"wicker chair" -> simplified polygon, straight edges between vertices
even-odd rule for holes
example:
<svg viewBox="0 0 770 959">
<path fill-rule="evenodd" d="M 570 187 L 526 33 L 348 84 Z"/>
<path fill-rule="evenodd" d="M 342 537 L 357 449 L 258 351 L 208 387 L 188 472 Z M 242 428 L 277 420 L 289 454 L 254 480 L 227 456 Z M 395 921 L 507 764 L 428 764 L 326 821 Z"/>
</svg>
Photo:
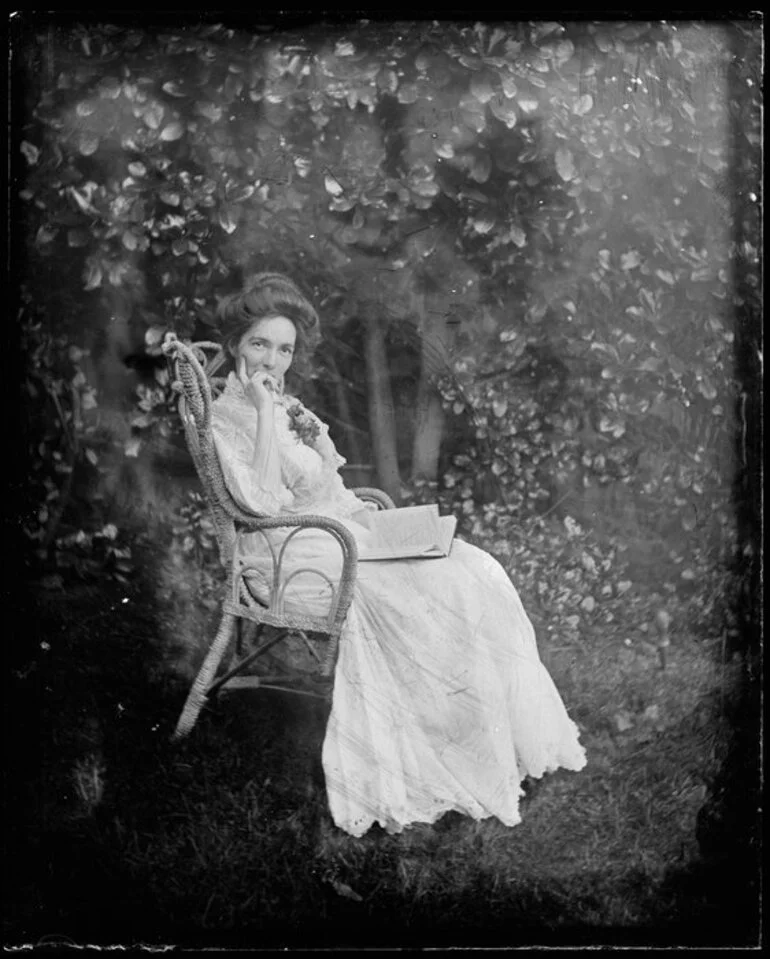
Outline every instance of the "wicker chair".
<svg viewBox="0 0 770 959">
<path fill-rule="evenodd" d="M 168 333 L 162 347 L 172 369 L 172 388 L 180 394 L 179 410 L 189 448 L 211 512 L 223 563 L 228 573 L 220 626 L 189 692 L 172 738 L 177 740 L 190 732 L 209 697 L 223 690 L 245 688 L 268 688 L 328 698 L 331 691 L 341 629 L 351 602 L 357 569 L 357 549 L 354 537 L 340 521 L 318 515 L 260 515 L 243 510 L 227 491 L 215 449 L 211 428 L 211 404 L 224 387 L 225 379 L 214 375 L 225 360 L 221 345 L 205 342 L 185 343 Z M 339 583 L 332 582 L 323 572 L 305 567 L 285 576 L 281 565 L 294 537 L 300 530 L 311 527 L 323 530 L 340 546 L 343 562 Z M 293 527 L 277 554 L 265 535 L 265 543 L 272 560 L 272 582 L 266 595 L 258 595 L 249 586 L 249 560 L 241 548 L 241 536 L 283 527 Z M 315 668 L 311 672 L 282 667 L 277 675 L 244 675 L 245 670 L 262 655 L 290 637 L 298 638 L 312 655 Z M 320 576 L 331 589 L 327 616 L 309 615 L 286 608 L 285 594 L 291 580 L 300 573 Z M 360 499 L 375 503 L 378 508 L 394 508 L 394 503 L 384 492 L 368 487 L 353 490 Z M 257 626 L 252 649 L 244 656 L 243 628 L 247 621 Z M 261 639 L 266 627 L 271 627 L 273 634 Z"/>
</svg>

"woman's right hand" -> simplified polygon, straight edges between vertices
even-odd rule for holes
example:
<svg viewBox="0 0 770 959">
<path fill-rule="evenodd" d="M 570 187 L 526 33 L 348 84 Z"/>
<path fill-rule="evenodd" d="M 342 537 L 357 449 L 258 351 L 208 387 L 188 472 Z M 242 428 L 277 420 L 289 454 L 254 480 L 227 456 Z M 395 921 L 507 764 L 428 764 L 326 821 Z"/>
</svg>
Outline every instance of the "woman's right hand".
<svg viewBox="0 0 770 959">
<path fill-rule="evenodd" d="M 269 413 L 273 410 L 275 390 L 274 391 L 275 381 L 268 373 L 256 371 L 250 378 L 247 374 L 246 363 L 242 357 L 238 365 L 238 376 L 246 394 L 259 413 Z"/>
</svg>

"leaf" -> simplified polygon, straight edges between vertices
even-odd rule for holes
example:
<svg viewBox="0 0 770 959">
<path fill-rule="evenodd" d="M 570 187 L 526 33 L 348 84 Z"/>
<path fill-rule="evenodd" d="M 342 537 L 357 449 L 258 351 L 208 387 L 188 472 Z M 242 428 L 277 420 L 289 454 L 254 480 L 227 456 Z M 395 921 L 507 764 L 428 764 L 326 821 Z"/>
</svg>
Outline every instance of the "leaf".
<svg viewBox="0 0 770 959">
<path fill-rule="evenodd" d="M 92 155 L 97 151 L 100 142 L 99 137 L 91 134 L 81 134 L 78 143 L 78 149 L 82 156 L 88 156 Z"/>
<path fill-rule="evenodd" d="M 499 418 L 504 416 L 508 408 L 508 402 L 506 398 L 494 398 L 492 405 L 492 409 L 495 416 Z"/>
<path fill-rule="evenodd" d="M 334 879 L 329 879 L 328 881 L 336 893 L 341 896 L 357 902 L 363 902 L 363 897 L 356 892 L 347 884 Z"/>
<path fill-rule="evenodd" d="M 559 175 L 563 180 L 567 181 L 571 180 L 575 177 L 576 173 L 574 165 L 574 160 L 572 152 L 566 148 L 560 148 L 556 150 L 555 157 L 556 168 Z"/>
<path fill-rule="evenodd" d="M 621 710 L 615 714 L 613 718 L 616 727 L 619 732 L 624 732 L 632 728 L 634 724 L 632 714 L 626 710 Z"/>
<path fill-rule="evenodd" d="M 228 102 L 238 98 L 244 90 L 244 80 L 240 77 L 232 74 L 227 77 L 224 86 L 224 94 Z"/>
<path fill-rule="evenodd" d="M 434 179 L 424 179 L 412 184 L 411 187 L 412 192 L 421 197 L 434 197 L 440 192 L 440 188 Z"/>
<path fill-rule="evenodd" d="M 120 82 L 116 77 L 108 76 L 99 81 L 98 89 L 100 97 L 104 98 L 115 99 L 120 95 L 122 87 Z"/>
<path fill-rule="evenodd" d="M 501 78 L 503 93 L 508 98 L 514 98 L 518 92 L 515 80 L 511 75 L 506 75 Z"/>
<path fill-rule="evenodd" d="M 575 51 L 574 43 L 567 39 L 557 43 L 553 51 L 554 62 L 557 67 L 563 66 L 573 55 Z"/>
<path fill-rule="evenodd" d="M 40 246 L 44 245 L 53 241 L 59 232 L 44 225 L 41 225 L 36 234 L 35 242 Z"/>
<path fill-rule="evenodd" d="M 613 48 L 613 44 L 611 39 L 609 39 L 607 35 L 603 33 L 598 33 L 594 38 L 597 48 L 603 53 L 609 53 Z"/>
<path fill-rule="evenodd" d="M 152 102 L 143 110 L 143 119 L 147 126 L 154 130 L 159 128 L 165 112 L 163 105 L 157 102 Z"/>
<path fill-rule="evenodd" d="M 233 233 L 237 227 L 237 223 L 229 210 L 221 210 L 218 216 L 218 220 L 220 225 L 225 232 L 229 234 Z"/>
<path fill-rule="evenodd" d="M 213 122 L 217 122 L 221 119 L 223 111 L 222 107 L 216 105 L 208 102 L 198 102 L 195 108 L 197 113 L 203 116 Z"/>
<path fill-rule="evenodd" d="M 227 199 L 232 202 L 238 203 L 250 198 L 255 193 L 255 187 L 251 185 L 246 185 L 237 189 L 231 193 L 228 192 Z"/>
<path fill-rule="evenodd" d="M 517 122 L 517 113 L 514 105 L 515 101 L 510 101 L 502 95 L 496 95 L 489 100 L 489 108 L 493 115 L 499 120 L 509 129 L 513 129 Z"/>
<path fill-rule="evenodd" d="M 647 372 L 659 372 L 663 362 L 660 358 L 649 357 L 642 362 L 638 368 L 639 370 Z"/>
<path fill-rule="evenodd" d="M 715 399 L 717 395 L 717 390 L 713 383 L 709 378 L 705 376 L 697 382 L 697 388 L 699 391 L 706 399 L 711 400 Z"/>
<path fill-rule="evenodd" d="M 341 195 L 344 191 L 344 189 L 337 179 L 333 176 L 327 173 L 324 178 L 324 185 L 327 192 L 336 197 Z"/>
<path fill-rule="evenodd" d="M 490 232 L 495 227 L 495 221 L 493 218 L 485 216 L 470 219 L 470 224 L 476 232 L 484 235 Z"/>
<path fill-rule="evenodd" d="M 143 163 L 139 162 L 133 162 L 128 165 L 128 169 L 132 176 L 137 177 L 141 177 L 145 176 L 147 172 L 147 168 Z"/>
<path fill-rule="evenodd" d="M 377 76 L 376 82 L 379 89 L 387 93 L 391 94 L 395 93 L 398 87 L 398 77 L 394 70 L 384 68 L 380 70 Z"/>
<path fill-rule="evenodd" d="M 500 41 L 506 37 L 506 32 L 497 26 L 493 31 L 489 40 L 488 47 L 488 52 L 490 52 Z"/>
<path fill-rule="evenodd" d="M 184 129 L 183 125 L 179 121 L 175 121 L 163 128 L 160 134 L 160 139 L 167 142 L 178 140 L 183 135 Z"/>
<path fill-rule="evenodd" d="M 531 97 L 520 97 L 516 100 L 519 106 L 525 113 L 531 113 L 538 109 L 539 101 Z"/>
<path fill-rule="evenodd" d="M 186 96 L 179 84 L 173 81 L 165 82 L 162 87 L 163 91 L 172 96 L 177 97 L 181 97 Z"/>
<path fill-rule="evenodd" d="M 138 429 L 144 429 L 151 425 L 153 418 L 149 412 L 144 412 L 135 416 L 131 420 L 131 426 Z"/>
<path fill-rule="evenodd" d="M 24 140 L 20 145 L 20 149 L 25 158 L 30 165 L 34 165 L 38 162 L 40 154 L 40 150 L 28 141 Z"/>
<path fill-rule="evenodd" d="M 416 102 L 419 97 L 419 90 L 416 84 L 412 83 L 401 84 L 398 90 L 397 95 L 398 101 L 404 104 L 411 104 Z"/>
<path fill-rule="evenodd" d="M 157 325 L 153 325 L 146 330 L 144 338 L 146 346 L 156 346 L 162 342 L 167 327 Z"/>
<path fill-rule="evenodd" d="M 469 175 L 475 182 L 482 183 L 486 182 L 491 174 L 492 164 L 489 153 L 480 153 L 475 156 L 473 160 L 473 164 L 469 171 Z"/>
<path fill-rule="evenodd" d="M 90 264 L 87 269 L 84 278 L 84 290 L 89 291 L 94 290 L 100 286 L 102 281 L 103 275 L 102 269 L 97 264 Z"/>
<path fill-rule="evenodd" d="M 577 99 L 573 107 L 573 113 L 579 116 L 583 116 L 589 112 L 593 107 L 593 97 L 589 94 L 585 94 Z"/>
<path fill-rule="evenodd" d="M 531 39 L 532 43 L 537 44 L 538 42 L 556 31 L 563 32 L 563 27 L 559 22 L 553 21 L 544 21 L 533 24 L 531 35 Z"/>
<path fill-rule="evenodd" d="M 137 457 L 138 455 L 141 444 L 141 437 L 132 437 L 126 441 L 124 445 L 124 452 L 127 457 Z"/>
<path fill-rule="evenodd" d="M 641 264 L 641 258 L 637 250 L 631 250 L 621 255 L 620 259 L 621 269 L 625 271 L 629 271 L 637 267 Z"/>
<path fill-rule="evenodd" d="M 675 279 L 670 271 L 660 270 L 656 270 L 655 272 L 658 277 L 665 282 L 670 285 L 675 285 Z"/>
<path fill-rule="evenodd" d="M 485 72 L 480 72 L 472 76 L 470 83 L 470 90 L 474 97 L 482 103 L 488 103 L 494 96 L 494 90 L 489 75 Z"/>
</svg>

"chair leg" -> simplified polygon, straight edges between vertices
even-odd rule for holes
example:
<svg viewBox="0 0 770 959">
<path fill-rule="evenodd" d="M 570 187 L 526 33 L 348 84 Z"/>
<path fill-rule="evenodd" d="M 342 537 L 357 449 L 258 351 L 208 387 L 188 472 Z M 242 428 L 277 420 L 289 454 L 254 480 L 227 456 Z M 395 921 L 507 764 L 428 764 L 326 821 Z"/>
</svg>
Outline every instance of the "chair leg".
<svg viewBox="0 0 770 959">
<path fill-rule="evenodd" d="M 188 734 L 194 726 L 200 712 L 207 700 L 207 691 L 232 638 L 234 625 L 236 617 L 230 613 L 224 613 L 217 633 L 191 688 L 171 740 L 179 740 Z"/>
</svg>

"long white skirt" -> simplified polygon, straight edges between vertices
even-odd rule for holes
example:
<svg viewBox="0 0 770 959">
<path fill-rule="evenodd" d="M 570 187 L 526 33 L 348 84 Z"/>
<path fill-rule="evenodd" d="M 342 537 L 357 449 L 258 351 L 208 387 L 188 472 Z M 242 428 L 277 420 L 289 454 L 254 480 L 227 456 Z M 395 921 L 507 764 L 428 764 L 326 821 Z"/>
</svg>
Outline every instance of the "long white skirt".
<svg viewBox="0 0 770 959">
<path fill-rule="evenodd" d="M 430 823 L 453 809 L 477 819 L 494 816 L 508 826 L 520 823 L 521 780 L 526 776 L 539 777 L 560 767 L 579 771 L 587 761 L 577 731 L 538 653 L 533 627 L 506 572 L 489 554 L 458 539 L 447 558 L 359 563 L 353 601 L 342 631 L 331 710 L 323 747 L 323 763 L 330 811 L 337 826 L 358 837 L 376 823 L 394 833 L 411 823 Z M 287 569 L 315 564 L 332 576 L 340 569 L 339 551 L 322 532 L 307 530 L 296 536 L 286 557 Z M 324 591 L 311 577 L 297 577 L 292 598 L 301 607 L 323 609 Z M 351 520 L 346 523 L 362 544 L 368 532 Z"/>
</svg>

